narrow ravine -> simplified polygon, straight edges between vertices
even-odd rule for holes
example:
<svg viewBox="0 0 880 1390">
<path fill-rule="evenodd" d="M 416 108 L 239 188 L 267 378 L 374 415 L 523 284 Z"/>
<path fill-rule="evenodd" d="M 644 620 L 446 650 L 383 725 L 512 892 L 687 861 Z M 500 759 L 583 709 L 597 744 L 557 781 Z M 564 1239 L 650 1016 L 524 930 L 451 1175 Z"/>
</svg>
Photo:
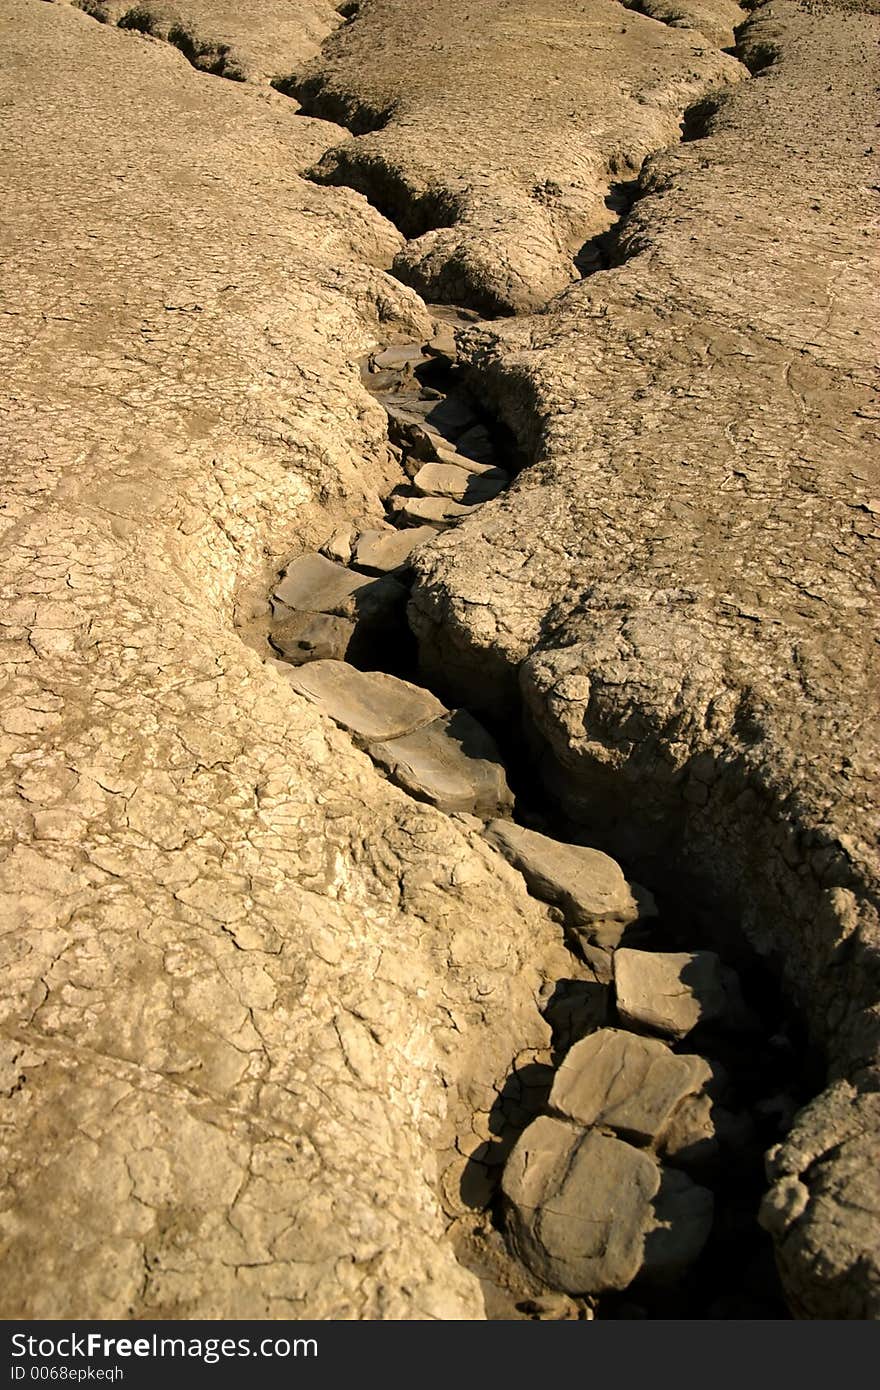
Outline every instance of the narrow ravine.
<svg viewBox="0 0 880 1390">
<path fill-rule="evenodd" d="M 497 1287 L 514 1290 L 519 1317 L 785 1317 L 769 1239 L 757 1225 L 765 1148 L 777 1141 L 805 1096 L 797 1020 L 788 1016 L 774 981 L 742 941 L 707 939 L 705 925 L 662 907 L 606 855 L 565 837 L 524 756 L 510 763 L 520 743 L 516 730 L 492 729 L 466 709 L 447 707 L 438 688 L 426 686 L 405 611 L 414 554 L 506 489 L 521 463 L 512 440 L 467 392 L 456 366 L 455 330 L 474 321 L 470 311 L 435 306 L 435 336 L 428 342 L 391 342 L 364 363 L 364 381 L 387 412 L 390 448 L 400 462 L 400 480 L 385 500 L 385 523 L 343 525 L 314 553 L 298 556 L 284 569 L 272 591 L 268 640 L 290 685 L 347 731 L 383 773 L 410 795 L 480 827 L 487 840 L 522 873 L 529 891 L 557 913 L 578 968 L 548 991 L 541 1008 L 553 1031 L 552 1052 L 503 1084 L 484 1145 L 472 1154 L 461 1185 L 474 1216 L 455 1219 L 453 1234 L 461 1259 L 485 1279 L 489 1316 L 512 1316 Z M 523 1192 L 515 1174 L 523 1146 L 575 1142 L 589 1164 L 623 1163 L 618 1179 L 626 1185 L 661 1174 L 660 1194 L 626 1216 L 634 1229 L 610 1234 L 611 1255 L 578 1275 L 541 1228 L 541 1207 L 561 1194 Z M 572 1287 L 593 1276 L 599 1291 Z"/>
<path fill-rule="evenodd" d="M 386 410 L 389 454 L 400 464 L 399 480 L 384 500 L 384 522 L 351 517 L 314 552 L 292 558 L 273 587 L 266 640 L 292 688 L 340 725 L 388 778 L 408 794 L 476 827 L 562 925 L 573 962 L 571 978 L 557 979 L 540 1004 L 553 1036 L 549 1054 L 510 1070 L 478 1148 L 463 1149 L 469 1159 L 450 1210 L 450 1235 L 461 1261 L 483 1280 L 488 1317 L 585 1318 L 706 1317 L 787 1317 L 769 1239 L 756 1220 L 764 1188 L 763 1153 L 781 1138 L 809 1091 L 800 1023 L 785 1006 L 776 981 L 743 939 L 712 932 L 703 916 L 663 905 L 610 858 L 582 842 L 545 796 L 518 723 L 451 705 L 435 664 L 423 662 L 406 612 L 416 553 L 506 490 L 526 459 L 512 434 L 475 399 L 456 364 L 456 333 L 481 320 L 472 307 L 431 305 L 435 330 L 431 340 L 382 343 L 362 366 L 363 382 Z M 609 227 L 578 250 L 574 267 L 584 277 L 627 258 L 617 239 L 641 190 L 636 177 L 608 188 Z M 302 113 L 344 124 L 356 136 L 383 128 L 392 112 L 323 102 L 320 79 L 293 80 L 273 84 L 302 103 Z M 409 205 L 403 183 L 391 199 L 338 171 L 411 239 L 456 219 L 453 205 Z M 681 111 L 681 140 L 701 139 L 718 101 L 713 94 Z M 591 1249 L 583 1223 L 600 1232 Z"/>
</svg>

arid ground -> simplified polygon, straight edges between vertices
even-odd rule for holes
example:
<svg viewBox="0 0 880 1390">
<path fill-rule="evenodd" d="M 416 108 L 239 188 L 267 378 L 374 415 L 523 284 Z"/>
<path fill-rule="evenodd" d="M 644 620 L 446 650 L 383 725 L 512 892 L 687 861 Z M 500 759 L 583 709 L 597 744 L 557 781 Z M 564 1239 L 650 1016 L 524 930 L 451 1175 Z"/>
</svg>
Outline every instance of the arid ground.
<svg viewBox="0 0 880 1390">
<path fill-rule="evenodd" d="M 355 0 L 336 9 L 328 0 L 0 0 L 4 268 L 0 285 L 0 750 L 0 1317 L 319 1319 L 876 1318 L 880 1315 L 880 928 L 878 923 L 877 394 L 875 0 Z"/>
</svg>

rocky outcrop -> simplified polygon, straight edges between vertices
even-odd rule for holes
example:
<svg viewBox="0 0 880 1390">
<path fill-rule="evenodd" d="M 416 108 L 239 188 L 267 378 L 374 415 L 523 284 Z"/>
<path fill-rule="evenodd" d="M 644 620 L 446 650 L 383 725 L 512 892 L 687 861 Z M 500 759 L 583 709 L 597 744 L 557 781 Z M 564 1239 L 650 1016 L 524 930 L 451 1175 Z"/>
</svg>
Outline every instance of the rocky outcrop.
<svg viewBox="0 0 880 1390">
<path fill-rule="evenodd" d="M 649 162 L 618 242 L 618 266 L 567 291 L 538 318 L 471 330 L 459 343 L 475 388 L 493 403 L 534 459 L 507 494 L 464 525 L 455 547 L 419 555 L 412 611 L 426 670 L 449 697 L 499 711 L 521 705 L 545 783 L 587 837 L 624 860 L 647 883 L 703 901 L 710 918 L 740 921 L 759 950 L 777 963 L 827 1057 L 827 1079 L 868 1102 L 878 1080 L 878 869 L 876 855 L 876 668 L 869 550 L 876 531 L 868 303 L 868 42 L 874 21 L 858 9 L 784 4 L 757 10 L 741 36 L 741 52 L 758 77 L 715 102 L 696 138 Z M 812 1314 L 847 1306 L 841 1286 L 853 1281 L 852 1316 L 874 1307 L 875 1250 L 833 1235 L 827 1212 L 840 1200 L 840 1229 L 848 1228 L 843 1187 L 831 1176 L 858 1146 L 820 1104 L 809 1119 L 810 1145 L 801 1144 L 799 1121 L 775 1168 L 803 1182 L 803 1201 L 785 1226 L 786 1273 L 795 1303 Z M 821 1191 L 801 1161 L 806 1148 L 825 1155 Z M 829 1237 L 836 1251 L 826 1267 L 818 1250 Z M 868 1201 L 876 1222 L 880 1192 Z"/>
</svg>

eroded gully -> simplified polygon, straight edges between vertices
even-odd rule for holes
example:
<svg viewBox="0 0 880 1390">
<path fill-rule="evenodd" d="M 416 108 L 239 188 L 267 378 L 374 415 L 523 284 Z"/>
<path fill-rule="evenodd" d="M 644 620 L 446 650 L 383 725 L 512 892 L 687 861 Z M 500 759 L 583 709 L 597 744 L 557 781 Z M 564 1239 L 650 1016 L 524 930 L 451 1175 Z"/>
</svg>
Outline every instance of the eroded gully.
<svg viewBox="0 0 880 1390">
<path fill-rule="evenodd" d="M 399 464 L 399 480 L 385 500 L 385 522 L 350 520 L 312 553 L 293 557 L 273 586 L 267 638 L 272 659 L 294 689 L 345 729 L 382 772 L 407 793 L 479 829 L 562 925 L 576 968 L 547 990 L 539 1006 L 553 1033 L 549 1052 L 500 1080 L 484 1143 L 472 1153 L 454 1194 L 437 1182 L 459 1258 L 483 1280 L 488 1316 L 510 1318 L 785 1317 L 769 1239 L 758 1226 L 765 1149 L 780 1139 L 806 1095 L 799 1022 L 787 1009 L 776 981 L 741 939 L 717 939 L 677 901 L 657 901 L 613 861 L 583 843 L 540 788 L 515 721 L 497 724 L 447 702 L 450 692 L 430 681 L 406 614 L 416 552 L 500 494 L 527 462 L 512 435 L 487 412 L 456 364 L 456 335 L 479 318 L 465 306 L 435 305 L 432 339 L 381 344 L 362 366 L 364 382 L 387 411 L 389 451 Z M 615 262 L 615 235 L 636 196 L 635 187 L 612 186 L 607 201 L 616 225 L 577 253 L 575 264 L 586 275 Z M 580 1217 L 598 1222 L 602 1237 L 588 1250 L 572 1232 Z M 705 112 L 682 112 L 682 138 L 699 139 Z M 566 1232 L 550 1229 L 561 1214 Z"/>
</svg>

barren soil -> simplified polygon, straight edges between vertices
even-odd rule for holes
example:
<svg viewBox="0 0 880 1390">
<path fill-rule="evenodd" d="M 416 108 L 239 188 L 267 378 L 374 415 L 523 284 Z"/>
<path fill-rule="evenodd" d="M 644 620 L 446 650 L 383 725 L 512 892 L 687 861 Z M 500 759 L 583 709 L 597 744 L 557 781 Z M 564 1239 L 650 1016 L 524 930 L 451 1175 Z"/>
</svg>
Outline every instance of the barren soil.
<svg viewBox="0 0 880 1390">
<path fill-rule="evenodd" d="M 682 1316 L 877 1318 L 880 1300 L 876 549 L 880 513 L 870 255 L 877 177 L 870 69 L 875 7 L 845 0 L 779 0 L 744 11 L 731 1 L 365 0 L 337 11 L 325 0 L 264 3 L 6 0 L 0 19 L 4 197 L 0 497 L 0 937 L 5 985 L 0 1013 L 0 1315 L 6 1318 L 404 1318 Z M 692 1170 L 716 1203 L 713 1234 L 679 1239 L 672 1290 L 640 1267 L 649 1212 L 615 1275 L 559 1275 L 569 1252 L 539 1247 L 510 1194 L 527 1135 L 558 1133 L 560 1078 L 602 1027 L 655 1035 L 711 1084 L 685 1098 L 713 1121 L 710 1167 Z M 694 985 L 697 1028 L 640 997 L 639 953 L 708 953 L 724 967 L 724 1008 Z M 637 1170 L 692 1168 L 688 1126 L 621 1138 L 594 1102 L 582 1159 L 641 1143 Z M 342 706 L 305 679 L 330 655 L 333 689 L 357 670 L 392 673 Z M 584 849 L 615 856 L 598 907 Z M 392 691 L 407 713 L 384 727 Z"/>
</svg>

